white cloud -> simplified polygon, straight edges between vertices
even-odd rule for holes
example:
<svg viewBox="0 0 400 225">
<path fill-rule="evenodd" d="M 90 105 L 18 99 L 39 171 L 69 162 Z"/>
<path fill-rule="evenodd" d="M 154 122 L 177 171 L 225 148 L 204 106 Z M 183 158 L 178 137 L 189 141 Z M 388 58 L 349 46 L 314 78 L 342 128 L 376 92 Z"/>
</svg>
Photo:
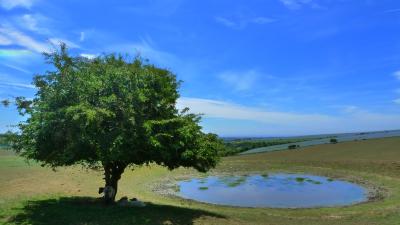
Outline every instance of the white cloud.
<svg viewBox="0 0 400 225">
<path fill-rule="evenodd" d="M 383 11 L 383 13 L 396 13 L 400 12 L 400 8 L 394 8 L 396 9 L 391 9 Z"/>
<path fill-rule="evenodd" d="M 35 17 L 30 14 L 26 14 L 22 16 L 22 20 L 25 25 L 29 30 L 36 31 L 38 30 L 37 23 L 37 21 Z"/>
<path fill-rule="evenodd" d="M 33 51 L 41 53 L 44 52 L 49 52 L 50 50 L 49 45 L 45 43 L 41 42 L 35 40 L 29 36 L 11 27 L 0 26 L 0 34 L 5 36 L 15 44 L 26 48 Z"/>
<path fill-rule="evenodd" d="M 49 41 L 52 45 L 58 46 L 62 43 L 65 43 L 66 44 L 68 48 L 80 48 L 80 46 L 71 41 L 65 39 L 57 38 L 50 38 Z"/>
<path fill-rule="evenodd" d="M 0 65 L 2 65 L 13 69 L 27 74 L 31 74 L 33 73 L 25 69 L 20 67 L 20 66 L 13 65 L 5 63 L 1 63 Z"/>
<path fill-rule="evenodd" d="M 184 2 L 186 1 L 182 0 L 152 0 L 150 1 L 135 1 L 135 4 L 129 4 L 131 5 L 124 4 L 120 4 L 117 7 L 118 10 L 124 12 L 128 12 L 134 15 L 138 15 L 165 16 L 170 16 L 176 13 Z"/>
<path fill-rule="evenodd" d="M 9 59 L 13 59 L 18 62 L 20 63 L 18 64 L 22 63 L 33 55 L 33 52 L 29 50 L 23 49 L 0 49 L 0 54 L 1 62 L 6 62 L 8 58 Z"/>
<path fill-rule="evenodd" d="M 163 64 L 169 64 L 169 62 L 174 61 L 176 60 L 175 56 L 172 55 L 172 54 L 159 50 L 156 49 L 146 42 L 142 42 L 142 43 L 133 44 L 131 45 L 132 49 L 136 51 L 142 56 Z"/>
<path fill-rule="evenodd" d="M 51 35 L 51 33 L 48 28 L 44 27 L 43 26 L 43 25 L 48 26 L 49 18 L 46 17 L 40 14 L 25 14 L 16 18 L 14 21 L 17 26 L 25 30 L 33 31 L 34 32 L 40 34 Z"/>
<path fill-rule="evenodd" d="M 218 75 L 218 78 L 222 80 L 225 83 L 233 88 L 234 90 L 239 91 L 243 91 L 251 89 L 255 83 L 256 83 L 258 78 L 261 76 L 257 71 L 253 70 L 248 70 L 250 71 L 238 72 L 230 71 L 226 71 Z"/>
<path fill-rule="evenodd" d="M 273 124 L 287 124 L 300 122 L 301 123 L 330 121 L 332 118 L 328 116 L 313 114 L 308 115 L 304 114 L 298 114 L 282 112 L 266 111 L 258 108 L 248 107 L 226 102 L 207 99 L 193 98 L 187 98 L 183 97 L 178 100 L 178 107 L 180 108 L 189 107 L 193 113 L 203 113 L 206 117 L 219 118 L 230 119 L 249 120 Z"/>
<path fill-rule="evenodd" d="M 280 0 L 286 7 L 292 10 L 296 10 L 301 8 L 306 5 L 309 5 L 313 7 L 314 8 L 318 8 L 319 6 L 312 0 Z"/>
<path fill-rule="evenodd" d="M 275 19 L 264 17 L 257 17 L 250 20 L 250 22 L 257 24 L 261 24 L 259 25 L 271 23 L 276 21 Z"/>
<path fill-rule="evenodd" d="M 82 42 L 85 40 L 85 32 L 80 32 L 80 34 L 79 41 Z"/>
<path fill-rule="evenodd" d="M 233 19 L 229 19 L 225 17 L 215 17 L 215 20 L 219 23 L 227 27 L 235 29 L 242 29 L 246 27 L 250 24 L 256 24 L 261 25 L 271 23 L 276 21 L 275 19 L 264 17 L 245 18 Z"/>
<path fill-rule="evenodd" d="M 350 105 L 351 106 L 344 106 L 343 108 L 343 112 L 348 113 L 354 113 L 358 111 L 359 110 L 361 109 L 359 107 Z"/>
<path fill-rule="evenodd" d="M 396 99 L 393 101 L 393 102 L 397 104 L 400 104 L 400 98 Z"/>
<path fill-rule="evenodd" d="M 2 35 L 0 35 L 0 45 L 11 45 L 12 43 L 12 41 L 8 38 Z"/>
<path fill-rule="evenodd" d="M 8 10 L 18 7 L 26 8 L 30 8 L 33 4 L 34 0 L 0 0 L 0 6 Z"/>
<path fill-rule="evenodd" d="M 373 113 L 362 110 L 355 110 L 347 114 L 335 116 L 319 114 L 307 114 L 284 112 L 263 110 L 265 109 L 244 106 L 227 102 L 196 98 L 187 98 L 183 97 L 178 100 L 177 106 L 181 109 L 185 107 L 189 107 L 191 112 L 204 114 L 204 118 L 212 118 L 232 120 L 248 121 L 236 127 L 231 122 L 215 125 L 211 124 L 212 127 L 207 127 L 207 130 L 218 133 L 222 135 L 253 135 L 258 131 L 260 136 L 267 135 L 275 135 L 279 134 L 284 135 L 314 134 L 321 133 L 331 133 L 342 132 L 398 129 L 400 126 L 400 115 L 394 114 Z M 239 130 L 229 130 L 230 125 Z"/>
<path fill-rule="evenodd" d="M 220 23 L 228 27 L 232 27 L 233 28 L 238 26 L 238 24 L 237 24 L 233 21 L 223 17 L 216 17 L 215 20 Z"/>
<path fill-rule="evenodd" d="M 93 54 L 89 54 L 83 53 L 79 55 L 82 57 L 84 57 L 89 59 L 93 59 L 98 55 Z"/>
<path fill-rule="evenodd" d="M 20 29 L 32 31 L 38 34 L 45 34 L 50 37 L 51 33 L 47 28 L 43 28 L 38 26 L 39 22 L 47 20 L 48 19 L 38 14 L 33 15 L 27 14 L 20 17 L 11 23 L 6 21 L 7 22 L 0 23 L 0 43 L 5 42 L 2 44 L 11 44 L 20 46 L 37 53 L 50 52 L 55 48 L 57 48 L 61 42 L 66 43 L 68 47 L 73 48 L 80 48 L 80 46 L 71 41 L 65 39 L 54 37 L 48 39 L 44 41 L 37 40 L 34 36 L 28 35 Z"/>
<path fill-rule="evenodd" d="M 400 71 L 397 71 L 392 74 L 394 75 L 396 79 L 400 80 Z"/>
<path fill-rule="evenodd" d="M 180 60 L 174 55 L 159 49 L 155 47 L 155 44 L 149 39 L 143 39 L 141 42 L 124 44 L 122 45 L 111 46 L 107 51 L 118 52 L 130 54 L 137 54 L 145 59 L 149 59 L 150 63 L 154 63 L 158 64 L 162 66 L 170 66 L 179 64 Z"/>
<path fill-rule="evenodd" d="M 0 86 L 2 86 L 14 88 L 20 88 L 31 89 L 35 89 L 36 87 L 34 85 L 22 83 L 17 83 L 5 82 L 1 82 L 0 80 Z"/>
</svg>

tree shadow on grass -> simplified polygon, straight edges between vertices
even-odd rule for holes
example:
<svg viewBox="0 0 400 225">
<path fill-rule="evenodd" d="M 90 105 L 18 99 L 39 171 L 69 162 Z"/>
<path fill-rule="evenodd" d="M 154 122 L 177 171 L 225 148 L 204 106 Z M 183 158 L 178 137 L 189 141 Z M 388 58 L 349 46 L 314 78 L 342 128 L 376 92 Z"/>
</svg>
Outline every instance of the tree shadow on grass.
<svg viewBox="0 0 400 225">
<path fill-rule="evenodd" d="M 138 224 L 142 225 L 153 224 L 157 225 L 160 224 L 186 225 L 193 224 L 194 220 L 204 216 L 208 217 L 223 218 L 223 216 L 205 211 L 174 206 L 166 205 L 147 204 L 147 206 L 142 208 L 132 207 L 124 207 L 115 205 L 111 206 L 104 206 L 98 199 L 85 197 L 71 197 L 69 198 L 52 199 L 44 200 L 30 201 L 22 208 L 22 212 L 9 219 L 9 223 L 20 224 L 45 225 L 111 225 Z"/>
</svg>

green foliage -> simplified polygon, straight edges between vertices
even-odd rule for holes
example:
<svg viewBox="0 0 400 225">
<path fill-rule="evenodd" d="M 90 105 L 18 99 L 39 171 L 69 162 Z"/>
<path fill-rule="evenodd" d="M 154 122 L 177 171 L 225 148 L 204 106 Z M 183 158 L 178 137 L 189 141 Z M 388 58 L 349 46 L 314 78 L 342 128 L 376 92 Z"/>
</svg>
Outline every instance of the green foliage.
<svg viewBox="0 0 400 225">
<path fill-rule="evenodd" d="M 289 144 L 288 149 L 292 150 L 295 149 L 300 148 L 300 145 L 290 145 Z"/>
<path fill-rule="evenodd" d="M 225 148 L 220 153 L 221 156 L 225 156 L 234 155 L 251 149 L 265 147 L 277 145 L 284 144 L 299 142 L 310 140 L 312 140 L 312 138 L 305 139 L 289 138 L 284 138 L 280 139 L 240 139 L 236 140 L 228 141 L 225 142 Z"/>
<path fill-rule="evenodd" d="M 11 140 L 10 139 L 12 135 L 12 133 L 8 132 L 7 133 L 1 134 L 0 135 L 0 149 L 3 148 L 8 148 Z"/>
<path fill-rule="evenodd" d="M 122 173 L 127 166 L 155 163 L 173 169 L 181 166 L 194 168 L 203 172 L 215 167 L 218 160 L 218 152 L 222 147 L 222 143 L 215 134 L 204 134 L 198 124 L 201 118 L 197 115 L 188 113 L 188 109 L 178 111 L 175 104 L 179 96 L 178 90 L 180 83 L 170 71 L 145 63 L 139 58 L 129 60 L 119 55 L 104 55 L 91 60 L 81 57 L 70 57 L 64 44 L 59 51 L 44 55 L 48 63 L 56 69 L 34 77 L 34 83 L 38 90 L 33 101 L 20 97 L 15 99 L 21 115 L 26 115 L 27 120 L 19 124 L 20 134 L 15 136 L 12 147 L 24 157 L 42 162 L 45 165 L 53 167 L 80 164 L 91 167 L 102 166 L 119 179 L 118 173 Z"/>
<path fill-rule="evenodd" d="M 334 144 L 338 143 L 338 140 L 335 138 L 331 138 L 330 141 L 330 143 Z"/>
<path fill-rule="evenodd" d="M 8 142 L 5 134 L 0 134 L 0 145 L 6 145 L 7 143 Z"/>
<path fill-rule="evenodd" d="M 8 107 L 11 103 L 8 99 L 4 99 L 0 101 L 0 104 L 6 107 Z"/>
</svg>

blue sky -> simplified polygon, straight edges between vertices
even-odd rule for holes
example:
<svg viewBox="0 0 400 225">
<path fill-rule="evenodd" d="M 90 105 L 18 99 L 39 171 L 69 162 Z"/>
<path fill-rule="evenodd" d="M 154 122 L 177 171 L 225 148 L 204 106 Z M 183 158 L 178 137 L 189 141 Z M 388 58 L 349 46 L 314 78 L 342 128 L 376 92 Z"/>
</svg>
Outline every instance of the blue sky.
<svg viewBox="0 0 400 225">
<path fill-rule="evenodd" d="M 91 57 L 104 53 L 119 52 L 134 55 L 139 54 L 153 63 L 172 70 L 183 82 L 178 107 L 189 106 L 194 113 L 205 113 L 202 123 L 204 130 L 226 136 L 276 136 L 395 129 L 400 129 L 400 2 L 396 0 L 306 0 L 205 0 L 201 1 L 169 0 L 118 1 L 70 0 L 66 1 L 34 0 L 0 0 L 0 99 L 21 96 L 33 97 L 35 88 L 30 84 L 33 74 L 43 73 L 47 68 L 40 53 L 51 51 L 52 47 L 61 41 L 69 45 L 71 53 Z M 14 108 L 0 107 L 0 132 L 4 132 L 20 120 Z"/>
</svg>

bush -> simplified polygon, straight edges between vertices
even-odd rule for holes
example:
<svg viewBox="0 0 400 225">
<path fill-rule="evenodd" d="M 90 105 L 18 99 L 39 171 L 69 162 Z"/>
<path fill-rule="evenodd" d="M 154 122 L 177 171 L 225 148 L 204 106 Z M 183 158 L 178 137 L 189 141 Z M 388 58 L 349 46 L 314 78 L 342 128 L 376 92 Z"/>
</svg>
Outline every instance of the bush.
<svg viewBox="0 0 400 225">
<path fill-rule="evenodd" d="M 289 144 L 288 149 L 295 149 L 300 148 L 300 145 L 290 145 Z"/>
</svg>

